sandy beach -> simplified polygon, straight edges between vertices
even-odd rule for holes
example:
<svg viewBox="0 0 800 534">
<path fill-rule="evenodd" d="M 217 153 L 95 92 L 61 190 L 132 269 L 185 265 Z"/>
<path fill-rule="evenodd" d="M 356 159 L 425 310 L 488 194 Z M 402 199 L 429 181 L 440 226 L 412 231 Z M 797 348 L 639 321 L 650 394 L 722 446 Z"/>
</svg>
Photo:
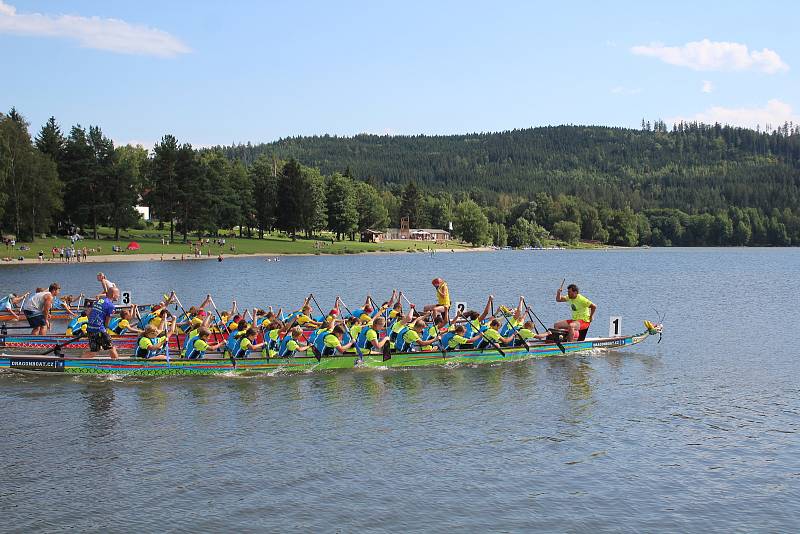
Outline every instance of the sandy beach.
<svg viewBox="0 0 800 534">
<path fill-rule="evenodd" d="M 45 258 L 43 262 L 36 258 L 27 258 L 22 260 L 14 259 L 10 261 L 0 261 L 0 266 L 17 265 L 69 265 L 79 263 L 107 263 L 130 262 L 159 261 L 218 261 L 218 256 L 210 255 L 196 256 L 192 254 L 179 255 L 173 254 L 141 253 L 126 252 L 109 255 L 91 255 L 80 262 L 73 261 L 69 264 L 59 260 Z M 244 253 L 223 255 L 223 261 L 241 258 L 263 257 L 268 259 L 292 256 L 312 256 L 316 255 L 335 256 L 344 254 L 331 254 L 321 253 L 317 254 L 295 253 Z M 495 250 L 489 247 L 478 247 L 469 249 L 461 248 L 448 250 L 437 249 L 435 254 L 444 254 L 470 252 L 486 252 Z M 421 250 L 419 252 L 397 251 L 375 251 L 352 253 L 362 255 L 385 254 L 426 254 L 430 252 Z"/>
</svg>

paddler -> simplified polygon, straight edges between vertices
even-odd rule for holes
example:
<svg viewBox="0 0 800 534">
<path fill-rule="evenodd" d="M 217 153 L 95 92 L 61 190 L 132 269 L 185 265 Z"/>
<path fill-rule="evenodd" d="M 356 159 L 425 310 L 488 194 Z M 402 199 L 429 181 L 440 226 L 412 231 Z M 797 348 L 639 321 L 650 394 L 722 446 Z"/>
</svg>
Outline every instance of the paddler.
<svg viewBox="0 0 800 534">
<path fill-rule="evenodd" d="M 307 328 L 311 327 L 314 328 L 320 326 L 321 323 L 313 320 L 311 316 L 312 312 L 312 307 L 308 304 L 307 300 L 305 305 L 301 308 L 300 313 L 295 316 L 294 320 L 299 326 Z"/>
<path fill-rule="evenodd" d="M 30 293 L 27 292 L 23 295 L 18 296 L 14 293 L 11 293 L 1 299 L 0 300 L 0 310 L 6 311 L 10 313 L 13 317 L 15 321 L 20 320 L 20 316 L 16 313 L 15 308 L 18 308 Z"/>
<path fill-rule="evenodd" d="M 303 330 L 301 327 L 295 326 L 286 334 L 291 338 L 281 347 L 281 351 L 278 355 L 279 358 L 290 358 L 295 356 L 296 352 L 306 352 L 311 347 L 308 345 L 302 345 L 301 342 L 303 334 Z"/>
<path fill-rule="evenodd" d="M 80 331 L 85 334 L 87 329 L 88 313 L 84 308 L 79 315 L 71 320 L 68 324 L 65 333 L 66 336 L 71 337 L 77 335 L 78 331 Z"/>
<path fill-rule="evenodd" d="M 426 340 L 422 340 L 422 335 L 426 325 L 425 320 L 420 318 L 413 322 L 412 326 L 406 329 L 401 338 L 401 342 L 396 342 L 396 347 L 398 352 L 414 352 L 417 348 L 431 345 L 439 340 L 438 336 L 434 338 Z"/>
<path fill-rule="evenodd" d="M 324 346 L 321 352 L 323 356 L 332 356 L 338 354 L 343 354 L 354 344 L 354 340 L 342 345 L 342 342 L 345 332 L 345 327 L 341 324 L 335 326 L 330 334 L 325 335 L 323 343 Z"/>
<path fill-rule="evenodd" d="M 502 344 L 509 345 L 513 343 L 514 339 L 514 334 L 505 337 L 500 334 L 499 330 L 501 326 L 499 320 L 495 319 L 492 319 L 489 324 L 488 328 L 482 332 L 485 345 L 491 345 L 490 341 L 498 345 Z"/>
<path fill-rule="evenodd" d="M 519 336 L 518 342 L 520 337 L 525 344 L 535 339 L 542 340 L 547 339 L 549 332 L 538 333 L 540 334 L 535 333 L 534 323 L 530 321 L 526 321 L 522 326 L 517 332 Z"/>
<path fill-rule="evenodd" d="M 249 326 L 248 322 L 244 319 L 240 319 L 237 323 L 230 325 L 229 330 L 228 338 L 226 343 L 224 352 L 232 356 L 238 353 L 240 344 L 245 336 Z"/>
<path fill-rule="evenodd" d="M 208 350 L 217 350 L 224 345 L 225 341 L 221 341 L 215 344 L 208 344 L 208 338 L 211 334 L 210 330 L 203 326 L 198 329 L 198 335 L 189 340 L 185 357 L 188 359 L 202 359 Z"/>
<path fill-rule="evenodd" d="M 204 318 L 194 317 L 191 319 L 189 328 L 186 334 L 183 347 L 181 351 L 181 357 L 185 357 L 189 347 L 190 341 L 199 337 L 199 332 L 201 328 L 207 328 L 211 317 L 208 313 Z"/>
<path fill-rule="evenodd" d="M 385 336 L 384 338 L 379 340 L 379 332 L 385 330 L 386 324 L 386 318 L 379 316 L 374 319 L 371 325 L 365 327 L 362 331 L 357 342 L 360 349 L 373 351 L 379 353 L 381 353 L 385 344 L 390 342 L 389 336 Z"/>
<path fill-rule="evenodd" d="M 567 297 L 562 296 L 563 281 L 556 294 L 556 302 L 566 302 L 570 304 L 572 311 L 572 318 L 556 322 L 553 328 L 570 331 L 571 323 L 577 323 L 579 332 L 578 339 L 580 338 L 581 334 L 585 335 L 585 331 L 589 328 L 597 308 L 596 305 L 583 295 L 580 294 L 578 286 L 574 284 L 567 285 Z"/>
<path fill-rule="evenodd" d="M 83 353 L 83 357 L 93 357 L 101 350 L 108 350 L 112 359 L 116 359 L 118 355 L 116 350 L 107 331 L 111 318 L 115 311 L 114 303 L 119 297 L 119 289 L 115 287 L 108 289 L 105 296 L 96 300 L 93 305 L 88 317 L 87 333 L 89 338 L 89 350 Z"/>
<path fill-rule="evenodd" d="M 166 359 L 166 355 L 164 351 L 170 337 L 176 332 L 177 321 L 172 321 L 168 331 L 159 337 L 159 331 L 154 325 L 148 325 L 145 329 L 142 335 L 138 340 L 135 353 L 135 357 L 149 359 Z"/>
<path fill-rule="evenodd" d="M 268 358 L 276 356 L 280 343 L 280 334 L 284 327 L 283 323 L 277 319 L 273 319 L 271 323 L 266 328 L 264 339 L 267 344 L 264 350 L 262 350 Z"/>
<path fill-rule="evenodd" d="M 112 318 L 109 324 L 108 331 L 111 336 L 119 336 L 128 333 L 142 333 L 142 330 L 139 329 L 130 325 L 130 321 L 133 316 L 129 310 L 124 310 L 120 312 L 119 317 Z M 174 327 L 178 321 L 173 321 L 173 325 Z M 157 332 L 162 330 L 156 326 Z"/>
<path fill-rule="evenodd" d="M 465 337 L 466 329 L 463 324 L 459 324 L 454 328 L 453 335 L 447 338 L 447 346 L 448 350 L 457 350 L 468 344 L 471 345 L 481 339 L 481 335 L 477 334 L 473 337 L 469 339 Z"/>
<path fill-rule="evenodd" d="M 259 351 L 268 345 L 268 340 L 258 344 L 255 343 L 258 333 L 257 328 L 250 326 L 245 332 L 245 334 L 238 346 L 238 350 L 234 356 L 236 358 L 247 358 L 251 352 Z"/>
</svg>

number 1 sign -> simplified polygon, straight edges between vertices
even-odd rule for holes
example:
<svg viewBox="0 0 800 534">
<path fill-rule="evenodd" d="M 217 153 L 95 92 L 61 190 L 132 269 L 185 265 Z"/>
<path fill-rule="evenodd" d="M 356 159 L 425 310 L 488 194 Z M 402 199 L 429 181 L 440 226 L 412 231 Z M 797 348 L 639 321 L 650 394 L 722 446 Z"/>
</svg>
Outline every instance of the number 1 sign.
<svg viewBox="0 0 800 534">
<path fill-rule="evenodd" d="M 609 333 L 609 337 L 616 337 L 621 335 L 622 325 L 622 317 L 618 316 L 612 316 L 610 318 Z"/>
</svg>

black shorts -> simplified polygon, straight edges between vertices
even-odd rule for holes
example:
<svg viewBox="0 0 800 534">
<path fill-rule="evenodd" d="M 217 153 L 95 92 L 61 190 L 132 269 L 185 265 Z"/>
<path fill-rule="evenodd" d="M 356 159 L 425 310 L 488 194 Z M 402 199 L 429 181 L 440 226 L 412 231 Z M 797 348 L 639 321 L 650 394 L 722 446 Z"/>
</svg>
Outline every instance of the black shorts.
<svg viewBox="0 0 800 534">
<path fill-rule="evenodd" d="M 112 341 L 106 330 L 101 332 L 89 332 L 88 334 L 89 348 L 90 352 L 96 352 L 100 350 L 108 350 L 112 348 Z"/>
<path fill-rule="evenodd" d="M 24 313 L 31 328 L 36 328 L 46 326 L 47 323 L 43 314 L 38 314 L 34 312 L 28 310 L 24 310 Z"/>
</svg>

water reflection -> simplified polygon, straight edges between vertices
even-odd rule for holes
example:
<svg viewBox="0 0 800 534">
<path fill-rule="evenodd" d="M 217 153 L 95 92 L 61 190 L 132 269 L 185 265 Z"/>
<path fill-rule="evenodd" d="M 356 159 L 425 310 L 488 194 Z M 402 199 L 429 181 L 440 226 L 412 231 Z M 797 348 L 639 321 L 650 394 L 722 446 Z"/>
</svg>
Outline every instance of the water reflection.
<svg viewBox="0 0 800 534">
<path fill-rule="evenodd" d="M 86 425 L 89 436 L 93 439 L 101 438 L 107 436 L 113 432 L 115 427 L 118 422 L 116 414 L 114 412 L 115 392 L 114 394 L 115 384 L 102 380 L 90 380 L 85 386 L 81 393 L 83 398 L 86 402 L 87 412 Z"/>
</svg>

